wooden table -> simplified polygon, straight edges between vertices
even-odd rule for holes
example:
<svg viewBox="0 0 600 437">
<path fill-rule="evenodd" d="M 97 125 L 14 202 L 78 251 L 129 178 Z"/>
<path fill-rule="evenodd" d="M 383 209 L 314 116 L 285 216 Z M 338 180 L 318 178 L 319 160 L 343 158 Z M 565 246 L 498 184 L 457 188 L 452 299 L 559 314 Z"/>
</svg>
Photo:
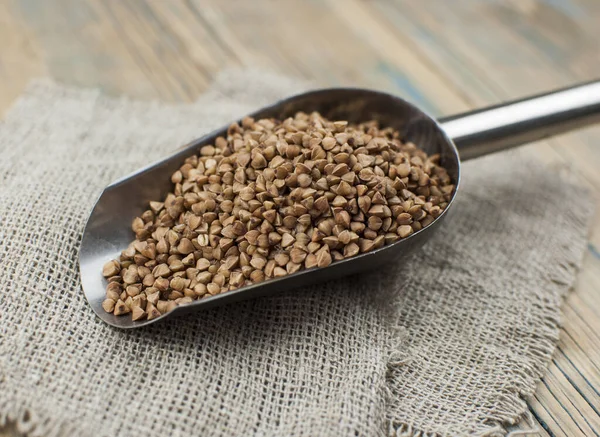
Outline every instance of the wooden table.
<svg viewBox="0 0 600 437">
<path fill-rule="evenodd" d="M 226 67 L 258 67 L 309 79 L 322 86 L 349 85 L 382 89 L 405 97 L 436 115 L 451 114 L 513 98 L 600 77 L 600 0 L 394 0 L 230 1 L 55 0 L 0 0 L 0 114 L 5 111 L 33 77 L 48 76 L 68 84 L 98 87 L 110 94 L 171 101 L 192 101 L 208 87 L 213 77 Z M 570 436 L 600 434 L 600 217 L 596 217 L 575 291 L 564 303 L 564 325 L 554 358 L 529 406 L 541 435 Z M 593 128 L 527 147 L 528 152 L 546 161 L 571 162 L 600 194 L 600 129 Z"/>
</svg>

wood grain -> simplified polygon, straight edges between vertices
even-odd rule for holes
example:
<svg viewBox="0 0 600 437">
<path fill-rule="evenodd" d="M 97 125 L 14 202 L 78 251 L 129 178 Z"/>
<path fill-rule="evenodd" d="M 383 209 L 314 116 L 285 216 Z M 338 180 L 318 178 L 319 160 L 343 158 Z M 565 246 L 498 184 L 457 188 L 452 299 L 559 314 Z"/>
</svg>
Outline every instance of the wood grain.
<svg viewBox="0 0 600 437">
<path fill-rule="evenodd" d="M 32 78 L 47 75 L 67 84 L 97 87 L 110 94 L 169 101 L 194 101 L 222 69 L 235 66 L 264 68 L 310 80 L 321 86 L 350 85 L 381 89 L 404 96 L 435 115 L 449 114 L 590 79 L 600 77 L 600 2 L 596 0 L 424 0 L 417 2 L 406 0 L 241 1 L 197 0 L 165 1 L 153 0 L 0 0 L 0 114 L 4 113 Z M 600 217 L 595 218 L 588 247 L 574 292 L 567 299 L 564 306 L 564 324 L 555 356 L 535 395 L 530 399 L 531 423 L 520 423 L 514 431 L 538 428 L 538 435 L 561 436 L 600 436 Z M 547 162 L 568 162 L 588 180 L 600 199 L 600 129 L 594 128 L 528 146 L 527 153 Z"/>
</svg>

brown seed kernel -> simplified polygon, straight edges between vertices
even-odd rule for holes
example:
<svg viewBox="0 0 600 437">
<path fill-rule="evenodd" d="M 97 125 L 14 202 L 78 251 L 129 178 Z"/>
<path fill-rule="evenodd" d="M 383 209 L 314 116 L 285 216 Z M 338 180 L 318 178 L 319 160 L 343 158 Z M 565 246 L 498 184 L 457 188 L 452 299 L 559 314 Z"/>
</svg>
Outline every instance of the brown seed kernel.
<svg viewBox="0 0 600 437">
<path fill-rule="evenodd" d="M 369 239 L 373 239 L 377 237 L 378 233 L 368 228 L 366 228 L 363 232 L 363 237 Z"/>
<path fill-rule="evenodd" d="M 222 287 L 223 286 L 225 282 L 225 278 L 223 274 L 219 273 L 218 273 L 213 276 L 213 282 Z"/>
<path fill-rule="evenodd" d="M 138 282 L 139 282 L 140 279 L 136 266 L 131 266 L 124 272 L 123 277 L 123 282 L 126 284 L 132 284 Z"/>
<path fill-rule="evenodd" d="M 168 311 L 169 305 L 170 302 L 162 300 L 161 300 L 156 303 L 156 309 L 162 314 L 166 313 Z M 150 311 L 147 306 L 148 320 L 150 320 L 151 309 Z"/>
<path fill-rule="evenodd" d="M 421 220 L 421 224 L 424 228 L 425 227 L 429 225 L 434 221 L 434 217 L 431 215 L 427 215 L 426 217 Z"/>
<path fill-rule="evenodd" d="M 179 291 L 175 290 L 172 290 L 168 295 L 168 299 L 171 300 L 175 300 L 180 298 L 183 297 L 183 293 Z"/>
<path fill-rule="evenodd" d="M 342 145 L 346 143 L 348 141 L 349 135 L 345 133 L 340 133 L 335 135 L 335 138 L 338 144 Z"/>
<path fill-rule="evenodd" d="M 177 247 L 178 252 L 184 255 L 186 255 L 192 253 L 195 249 L 191 241 L 187 238 L 182 238 L 178 246 Z"/>
<path fill-rule="evenodd" d="M 351 243 L 344 247 L 344 257 L 352 257 L 358 254 L 360 250 L 358 244 L 355 243 Z"/>
<path fill-rule="evenodd" d="M 144 308 L 145 307 L 147 302 L 147 298 L 145 294 L 140 294 L 132 298 L 133 302 L 133 306 L 139 306 Z"/>
<path fill-rule="evenodd" d="M 311 242 L 307 245 L 307 249 L 309 253 L 314 253 L 321 248 L 321 243 L 317 242 Z"/>
<path fill-rule="evenodd" d="M 185 288 L 186 284 L 186 280 L 182 278 L 178 277 L 174 277 L 170 282 L 170 287 L 175 290 L 180 291 L 181 291 Z"/>
<path fill-rule="evenodd" d="M 402 238 L 406 238 L 407 237 L 413 233 L 413 227 L 409 225 L 402 225 L 398 227 L 398 232 L 397 230 L 398 235 Z"/>
<path fill-rule="evenodd" d="M 102 306 L 104 310 L 108 313 L 112 313 L 114 310 L 116 302 L 115 300 L 108 298 L 102 302 Z"/>
<path fill-rule="evenodd" d="M 328 150 L 326 151 L 333 149 L 333 148 L 336 144 L 336 139 L 332 137 L 325 137 L 321 142 L 323 149 Z"/>
<path fill-rule="evenodd" d="M 159 278 L 157 279 L 156 279 L 153 285 L 153 287 L 160 291 L 164 291 L 168 290 L 170 282 L 167 278 Z"/>
<path fill-rule="evenodd" d="M 337 191 L 338 195 L 346 197 L 352 195 L 354 189 L 351 186 L 348 182 L 342 180 L 339 184 L 337 188 Z"/>
<path fill-rule="evenodd" d="M 102 273 L 104 277 L 111 277 L 116 275 L 120 273 L 121 267 L 120 263 L 116 260 L 111 260 L 103 266 L 103 268 Z"/>
<path fill-rule="evenodd" d="M 115 301 L 118 300 L 122 291 L 120 287 L 116 288 L 116 290 L 113 286 L 111 289 L 110 285 L 115 283 L 110 283 L 107 285 L 109 285 L 106 290 L 106 297 L 107 299 L 111 299 Z M 115 284 L 118 285 L 120 284 Z"/>
<path fill-rule="evenodd" d="M 147 301 L 155 305 L 158 301 L 160 296 L 160 294 L 158 290 L 157 291 L 152 293 L 148 293 L 148 291 L 149 289 L 146 290 Z"/>
<path fill-rule="evenodd" d="M 294 262 L 289 262 L 286 266 L 286 270 L 288 274 L 291 274 L 296 272 L 300 270 L 302 266 L 301 264 L 293 263 Z"/>
<path fill-rule="evenodd" d="M 290 246 L 295 242 L 295 238 L 290 234 L 289 233 L 285 233 L 282 237 L 281 246 L 284 248 L 286 248 Z"/>
<path fill-rule="evenodd" d="M 407 225 L 411 224 L 413 220 L 411 214 L 407 213 L 402 213 L 397 216 L 396 220 L 399 225 Z"/>
<path fill-rule="evenodd" d="M 168 242 L 165 238 L 161 238 L 156 245 L 156 249 L 157 253 L 162 254 L 170 253 L 169 252 L 170 248 L 170 244 Z"/>
<path fill-rule="evenodd" d="M 318 261 L 317 260 L 317 256 L 314 254 L 311 253 L 307 255 L 304 262 L 306 270 L 317 266 Z"/>
<path fill-rule="evenodd" d="M 340 244 L 340 240 L 335 236 L 328 236 L 322 239 L 323 243 L 325 243 L 329 248 L 333 249 L 337 248 Z"/>
<path fill-rule="evenodd" d="M 312 181 L 312 179 L 310 175 L 306 174 L 302 173 L 304 174 L 300 174 L 297 178 L 297 182 L 300 187 L 305 188 L 309 187 Z"/>
<path fill-rule="evenodd" d="M 264 272 L 267 277 L 273 277 L 274 275 L 274 270 L 277 265 L 274 260 L 269 260 L 265 266 L 264 271 Z"/>
<path fill-rule="evenodd" d="M 167 264 L 159 264 L 153 269 L 152 274 L 155 277 L 166 277 L 170 275 L 171 274 L 171 270 Z"/>
<path fill-rule="evenodd" d="M 293 248 L 290 252 L 290 258 L 292 262 L 297 263 L 299 264 L 303 262 L 307 255 L 307 252 L 299 248 Z"/>
<path fill-rule="evenodd" d="M 279 252 L 281 253 L 277 253 L 274 257 L 275 262 L 280 266 L 283 267 L 290 261 L 290 257 L 287 253 L 283 252 Z"/>
<path fill-rule="evenodd" d="M 358 241 L 359 237 L 359 236 L 355 233 L 351 231 L 345 230 L 341 232 L 340 232 L 337 237 L 340 242 L 341 243 L 345 245 L 349 244 L 350 243 L 354 243 Z"/>
<path fill-rule="evenodd" d="M 196 296 L 201 297 L 205 295 L 208 291 L 206 285 L 202 283 L 199 283 L 194 286 L 193 290 L 196 295 Z"/>
<path fill-rule="evenodd" d="M 210 295 L 215 295 L 219 293 L 221 289 L 221 286 L 215 283 L 212 282 L 207 285 L 207 290 Z"/>
<path fill-rule="evenodd" d="M 265 267 L 267 260 L 261 255 L 258 255 L 258 254 L 253 256 L 250 262 L 250 265 L 255 268 L 261 270 Z"/>
<path fill-rule="evenodd" d="M 266 249 L 268 248 L 270 244 L 269 241 L 269 236 L 265 234 L 262 234 L 258 236 L 257 243 L 258 247 Z"/>
<path fill-rule="evenodd" d="M 264 281 L 265 277 L 264 272 L 263 272 L 260 270 L 255 270 L 250 274 L 250 278 L 252 282 L 257 283 Z"/>
<path fill-rule="evenodd" d="M 230 277 L 229 280 L 229 284 L 237 288 L 238 287 L 242 286 L 244 284 L 245 280 L 243 273 L 239 272 L 232 272 Z"/>
<path fill-rule="evenodd" d="M 193 253 L 190 253 L 189 255 L 185 257 L 182 261 L 182 264 L 187 267 L 189 267 L 195 265 L 196 261 Z"/>
<path fill-rule="evenodd" d="M 268 210 L 263 213 L 263 218 L 267 220 L 270 223 L 274 223 L 277 216 L 277 211 L 275 210 Z"/>
<path fill-rule="evenodd" d="M 325 267 L 331 264 L 332 260 L 331 256 L 329 252 L 330 251 L 321 250 L 317 255 L 317 266 L 320 267 Z"/>
<path fill-rule="evenodd" d="M 377 249 L 381 247 L 385 244 L 385 236 L 383 235 L 378 235 L 373 241 L 373 245 L 374 249 Z"/>
<path fill-rule="evenodd" d="M 131 227 L 134 233 L 137 233 L 143 229 L 144 229 L 144 221 L 142 218 L 138 217 L 136 217 L 132 222 L 132 223 Z"/>
<path fill-rule="evenodd" d="M 385 214 L 383 205 L 374 205 L 368 210 L 368 214 L 372 216 L 383 217 L 384 217 Z"/>
<path fill-rule="evenodd" d="M 169 264 L 169 269 L 173 272 L 179 272 L 184 270 L 185 269 L 185 265 L 183 263 L 180 259 L 172 259 Z"/>
<path fill-rule="evenodd" d="M 358 245 L 360 249 L 360 252 L 364 253 L 367 252 L 371 251 L 373 249 L 374 245 L 373 241 L 369 239 L 359 239 Z"/>
<path fill-rule="evenodd" d="M 253 189 L 251 187 L 247 187 L 243 189 L 242 189 L 239 194 L 241 200 L 248 201 L 255 197 L 255 193 Z"/>
<path fill-rule="evenodd" d="M 340 261 L 344 259 L 344 255 L 339 251 L 335 250 L 331 252 L 332 261 L 334 262 L 336 261 Z"/>
<path fill-rule="evenodd" d="M 164 202 L 150 201 L 149 204 L 151 210 L 156 214 L 157 214 L 163 209 L 164 205 Z"/>
<path fill-rule="evenodd" d="M 139 286 L 131 285 L 126 288 L 126 292 L 128 296 L 132 297 L 137 296 L 140 292 L 140 288 Z"/>
<path fill-rule="evenodd" d="M 371 230 L 378 231 L 382 226 L 383 222 L 381 218 L 376 216 L 370 216 L 368 220 L 368 226 Z"/>
<path fill-rule="evenodd" d="M 274 268 L 273 275 L 275 277 L 279 277 L 286 276 L 287 274 L 286 270 L 281 267 L 278 266 Z"/>
<path fill-rule="evenodd" d="M 117 316 L 129 313 L 131 311 L 129 307 L 122 301 L 124 300 L 119 299 L 114 306 L 114 309 L 113 314 Z"/>
<path fill-rule="evenodd" d="M 337 176 L 340 177 L 344 175 L 349 172 L 348 164 L 342 163 L 341 164 L 337 164 L 333 169 L 331 173 L 333 176 Z"/>
<path fill-rule="evenodd" d="M 227 271 L 231 271 L 238 267 L 240 261 L 240 257 L 235 255 L 231 255 L 233 256 L 228 256 L 225 260 L 224 264 L 222 264 Z"/>
<path fill-rule="evenodd" d="M 204 258 L 199 258 L 196 264 L 196 269 L 200 270 L 198 271 L 203 271 L 207 270 L 210 266 L 211 265 L 210 261 Z"/>
<path fill-rule="evenodd" d="M 204 284 L 208 284 L 211 280 L 213 275 L 211 272 L 206 271 L 206 272 L 200 272 L 196 278 L 198 282 Z"/>
<path fill-rule="evenodd" d="M 155 305 L 149 302 L 148 303 L 146 307 L 147 318 L 148 320 L 152 320 L 160 316 L 161 312 Z M 159 301 L 161 302 L 158 302 L 160 309 L 160 306 L 164 306 L 164 311 L 161 311 L 163 312 L 167 312 L 167 308 L 165 307 L 169 304 L 168 303 L 164 301 Z"/>
<path fill-rule="evenodd" d="M 132 309 L 134 305 L 133 304 L 133 298 L 131 296 L 127 296 L 126 300 L 124 302 L 130 310 Z"/>
<path fill-rule="evenodd" d="M 358 206 L 362 212 L 367 213 L 371 207 L 371 203 L 372 203 L 371 199 L 367 196 L 362 196 L 358 198 Z"/>
<path fill-rule="evenodd" d="M 134 306 L 132 310 L 132 320 L 134 321 L 142 319 L 145 317 L 146 317 L 146 311 L 139 306 Z"/>
<path fill-rule="evenodd" d="M 342 210 L 335 213 L 335 221 L 337 224 L 347 228 L 349 227 L 351 222 L 351 218 L 348 212 L 344 210 Z"/>
</svg>

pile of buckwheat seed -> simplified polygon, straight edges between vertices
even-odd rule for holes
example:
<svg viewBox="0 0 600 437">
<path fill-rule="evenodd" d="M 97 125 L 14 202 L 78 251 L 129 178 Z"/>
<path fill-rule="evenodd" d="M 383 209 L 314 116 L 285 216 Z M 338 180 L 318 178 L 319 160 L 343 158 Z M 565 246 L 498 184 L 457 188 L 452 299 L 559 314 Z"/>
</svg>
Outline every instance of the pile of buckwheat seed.
<svg viewBox="0 0 600 437">
<path fill-rule="evenodd" d="M 131 224 L 136 238 L 118 259 L 104 265 L 102 274 L 108 281 L 103 309 L 116 315 L 131 313 L 133 320 L 153 319 L 180 305 L 241 287 L 315 267 L 325 267 L 333 262 L 373 250 L 407 237 L 433 222 L 447 206 L 454 188 L 447 171 L 439 165 L 439 155 L 429 156 L 412 143 L 403 143 L 398 132 L 390 128 L 380 128 L 375 121 L 354 125 L 341 121 L 330 122 L 315 112 L 309 115 L 300 112 L 284 121 L 246 118 L 229 126 L 227 138 L 218 137 L 213 145 L 202 146 L 199 156 L 190 156 L 172 176 L 173 189 L 163 201 L 152 201 L 146 211 Z"/>
</svg>

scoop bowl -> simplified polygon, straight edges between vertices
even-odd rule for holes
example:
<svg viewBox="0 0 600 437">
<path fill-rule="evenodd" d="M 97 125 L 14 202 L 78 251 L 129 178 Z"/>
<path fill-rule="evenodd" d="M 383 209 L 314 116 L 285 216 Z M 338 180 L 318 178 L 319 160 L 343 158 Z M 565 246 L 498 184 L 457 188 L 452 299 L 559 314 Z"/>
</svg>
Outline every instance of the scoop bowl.
<svg viewBox="0 0 600 437">
<path fill-rule="evenodd" d="M 108 324 L 120 328 L 133 328 L 145 326 L 171 317 L 252 298 L 271 295 L 282 291 L 327 281 L 377 268 L 386 263 L 398 261 L 420 247 L 438 230 L 451 212 L 460 184 L 460 157 L 468 159 L 512 147 L 596 122 L 600 117 L 600 81 L 566 89 L 436 121 L 416 106 L 396 96 L 376 91 L 352 88 L 323 89 L 295 95 L 248 115 L 256 119 L 265 118 L 285 119 L 300 111 L 308 112 L 317 111 L 329 120 L 346 120 L 352 123 L 378 119 L 380 125 L 392 127 L 400 132 L 404 140 L 413 142 L 429 154 L 440 153 L 442 165 L 446 168 L 455 185 L 455 190 L 447 207 L 433 223 L 406 238 L 367 253 L 335 262 L 325 268 L 312 268 L 192 302 L 178 307 L 155 319 L 133 321 L 130 315 L 118 316 L 105 312 L 101 305 L 105 297 L 106 280 L 101 273 L 103 264 L 117 257 L 134 239 L 130 223 L 146 209 L 149 201 L 164 198 L 172 187 L 170 177 L 183 163 L 186 158 L 197 153 L 203 145 L 214 144 L 216 137 L 226 135 L 228 125 L 193 141 L 173 154 L 114 182 L 104 189 L 93 208 L 85 228 L 79 253 L 79 260 L 82 289 L 95 314 Z"/>
</svg>

